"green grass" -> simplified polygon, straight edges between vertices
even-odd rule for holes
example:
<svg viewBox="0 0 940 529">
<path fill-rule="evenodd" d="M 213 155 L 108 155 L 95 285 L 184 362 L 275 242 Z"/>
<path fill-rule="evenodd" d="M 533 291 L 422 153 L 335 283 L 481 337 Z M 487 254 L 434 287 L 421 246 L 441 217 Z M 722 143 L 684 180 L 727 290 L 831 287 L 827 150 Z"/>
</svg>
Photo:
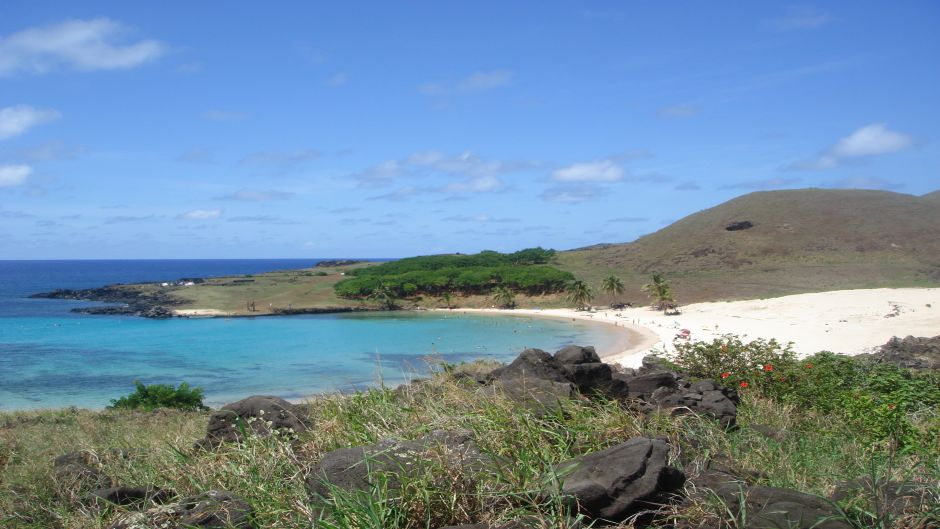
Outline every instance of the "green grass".
<svg viewBox="0 0 940 529">
<path fill-rule="evenodd" d="M 844 422 L 831 416 L 776 403 L 755 392 L 745 392 L 739 411 L 740 430 L 724 432 L 714 421 L 693 416 L 639 415 L 612 401 L 571 401 L 558 413 L 538 418 L 506 399 L 481 396 L 472 386 L 441 373 L 427 382 L 397 390 L 380 388 L 348 396 L 326 396 L 312 401 L 307 408 L 314 428 L 294 440 L 280 436 L 256 438 L 212 452 L 193 449 L 192 443 L 203 436 L 208 413 L 159 410 L 155 412 L 65 410 L 0 414 L 0 526 L 14 528 L 67 527 L 104 528 L 120 510 L 93 510 L 58 496 L 51 463 L 56 455 L 83 449 L 94 455 L 102 470 L 128 485 L 154 484 L 187 495 L 220 488 L 242 495 L 255 508 L 258 527 L 309 528 L 321 517 L 320 527 L 433 528 L 449 524 L 505 521 L 535 516 L 544 520 L 542 528 L 567 528 L 575 517 L 557 495 L 541 493 L 551 487 L 552 467 L 566 459 L 617 444 L 638 435 L 667 437 L 675 449 L 675 463 L 692 476 L 724 453 L 740 473 L 756 476 L 756 482 L 826 496 L 837 482 L 868 475 L 910 482 L 935 492 L 940 481 L 940 465 L 935 454 L 899 453 L 886 443 L 872 443 Z M 401 490 L 389 489 L 379 478 L 373 491 L 337 494 L 325 510 L 312 510 L 303 482 L 308 470 L 325 452 L 340 447 L 362 445 L 389 437 L 416 439 L 433 430 L 470 429 L 482 451 L 506 463 L 482 472 L 461 472 L 429 457 L 422 471 L 405 479 Z M 701 498 L 671 516 L 685 519 L 692 527 L 716 527 L 727 512 Z M 858 496 L 843 505 L 859 529 L 872 521 L 858 512 L 870 499 Z M 765 425 L 791 432 L 779 442 L 756 432 L 751 425 Z M 900 529 L 906 521 L 894 520 L 882 527 Z"/>
</svg>

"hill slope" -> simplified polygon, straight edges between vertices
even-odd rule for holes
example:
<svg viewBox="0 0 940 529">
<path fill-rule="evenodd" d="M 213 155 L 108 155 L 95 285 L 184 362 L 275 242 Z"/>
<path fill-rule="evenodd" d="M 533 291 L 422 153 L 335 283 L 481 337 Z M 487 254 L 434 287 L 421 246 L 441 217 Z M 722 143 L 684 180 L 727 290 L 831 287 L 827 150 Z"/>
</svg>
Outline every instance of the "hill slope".
<svg viewBox="0 0 940 529">
<path fill-rule="evenodd" d="M 940 195 L 933 193 L 922 197 L 882 191 L 805 189 L 751 193 L 689 216 L 661 230 L 630 243 L 601 245 L 559 254 L 559 265 L 598 286 L 602 277 L 612 273 L 626 280 L 629 299 L 643 300 L 636 291 L 653 270 L 671 277 L 680 302 L 741 298 L 849 288 L 934 285 L 940 284 Z"/>
</svg>

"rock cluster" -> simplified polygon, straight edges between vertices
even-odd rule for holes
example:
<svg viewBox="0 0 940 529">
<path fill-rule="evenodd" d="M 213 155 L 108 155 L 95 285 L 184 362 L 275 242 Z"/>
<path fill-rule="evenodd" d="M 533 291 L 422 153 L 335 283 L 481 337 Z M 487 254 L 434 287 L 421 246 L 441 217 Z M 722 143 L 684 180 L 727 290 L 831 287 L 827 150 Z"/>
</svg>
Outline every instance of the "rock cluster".
<svg viewBox="0 0 940 529">
<path fill-rule="evenodd" d="M 577 394 L 588 396 L 597 395 L 636 402 L 642 410 L 667 409 L 677 413 L 697 413 L 713 417 L 727 428 L 735 426 L 738 396 L 735 391 L 710 380 L 692 382 L 682 375 L 667 369 L 653 357 L 645 358 L 642 368 L 615 370 L 608 364 L 602 362 L 593 347 L 567 346 L 553 355 L 538 349 L 529 349 L 522 352 L 511 364 L 494 370 L 481 381 L 488 386 L 484 391 L 494 392 L 499 391 L 529 407 L 540 407 L 545 410 L 554 410 L 561 401 Z"/>
<path fill-rule="evenodd" d="M 905 368 L 922 369 L 940 369 L 940 336 L 930 337 L 920 337 L 908 336 L 904 338 L 893 337 L 875 353 L 871 357 L 877 361 L 889 363 Z"/>
</svg>

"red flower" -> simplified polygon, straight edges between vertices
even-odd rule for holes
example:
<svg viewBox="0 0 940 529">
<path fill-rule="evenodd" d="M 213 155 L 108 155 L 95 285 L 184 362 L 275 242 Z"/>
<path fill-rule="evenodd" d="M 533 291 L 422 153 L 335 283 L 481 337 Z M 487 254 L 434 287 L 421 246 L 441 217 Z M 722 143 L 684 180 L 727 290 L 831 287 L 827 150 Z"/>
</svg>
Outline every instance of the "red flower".
<svg viewBox="0 0 940 529">
<path fill-rule="evenodd" d="M 889 410 L 894 410 L 897 404 L 891 403 L 887 406 Z"/>
<path fill-rule="evenodd" d="M 723 379 L 724 379 L 728 378 L 731 375 L 730 372 L 724 372 L 719 376 Z"/>
<path fill-rule="evenodd" d="M 812 363 L 809 363 L 805 364 L 805 366 L 806 369 L 811 369 L 813 368 L 813 364 Z"/>
<path fill-rule="evenodd" d="M 766 372 L 769 372 L 773 371 L 773 367 L 772 364 L 767 364 L 763 366 L 763 370 Z"/>
<path fill-rule="evenodd" d="M 741 389 L 742 388 L 746 388 L 749 386 L 748 382 L 744 381 L 743 380 L 740 384 Z"/>
</svg>

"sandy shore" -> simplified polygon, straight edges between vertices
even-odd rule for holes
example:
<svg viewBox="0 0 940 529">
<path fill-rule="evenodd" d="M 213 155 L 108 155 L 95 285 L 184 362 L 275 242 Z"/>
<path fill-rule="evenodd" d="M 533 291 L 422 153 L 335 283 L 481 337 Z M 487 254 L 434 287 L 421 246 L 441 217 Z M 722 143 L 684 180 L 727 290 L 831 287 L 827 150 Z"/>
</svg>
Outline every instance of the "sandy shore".
<svg viewBox="0 0 940 529">
<path fill-rule="evenodd" d="M 883 344 L 893 336 L 940 336 L 940 288 L 905 288 L 901 289 L 874 289 L 834 291 L 746 301 L 700 303 L 682 306 L 680 316 L 667 316 L 647 308 L 629 308 L 617 311 L 600 309 L 590 312 L 567 309 L 518 309 L 510 310 L 488 309 L 458 309 L 463 312 L 499 313 L 588 320 L 618 326 L 624 330 L 627 343 L 622 351 L 606 351 L 602 355 L 607 362 L 617 362 L 628 367 L 638 367 L 643 356 L 652 352 L 671 352 L 676 335 L 683 329 L 689 329 L 692 340 L 708 341 L 726 334 L 733 334 L 749 339 L 764 338 L 793 343 L 794 350 L 802 357 L 823 350 L 852 355 L 866 352 Z"/>
</svg>

